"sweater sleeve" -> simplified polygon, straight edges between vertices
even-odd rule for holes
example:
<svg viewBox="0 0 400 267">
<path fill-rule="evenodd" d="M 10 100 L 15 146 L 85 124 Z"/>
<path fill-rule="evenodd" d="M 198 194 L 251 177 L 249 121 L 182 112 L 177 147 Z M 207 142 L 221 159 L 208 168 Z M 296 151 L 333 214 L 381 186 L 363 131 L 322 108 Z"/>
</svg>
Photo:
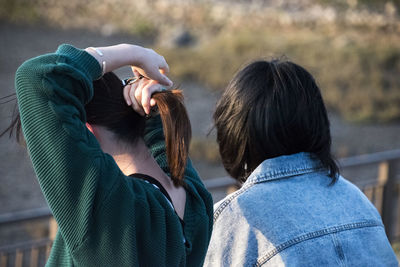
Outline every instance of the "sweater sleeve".
<svg viewBox="0 0 400 267">
<path fill-rule="evenodd" d="M 105 164 L 109 168 L 114 168 L 116 172 L 120 171 L 115 164 L 110 164 L 110 157 L 103 153 L 96 139 L 85 127 L 85 116 L 84 105 L 91 99 L 93 94 L 92 81 L 101 75 L 101 69 L 97 61 L 85 51 L 77 49 L 69 45 L 62 45 L 55 53 L 40 56 L 29 60 L 19 67 L 16 73 L 16 87 L 23 132 L 26 140 L 28 151 L 42 190 L 50 208 L 58 224 L 62 235 L 71 251 L 80 244 L 87 233 L 95 207 L 93 203 L 104 198 L 116 180 L 111 177 L 106 181 L 100 181 L 101 174 Z"/>
</svg>

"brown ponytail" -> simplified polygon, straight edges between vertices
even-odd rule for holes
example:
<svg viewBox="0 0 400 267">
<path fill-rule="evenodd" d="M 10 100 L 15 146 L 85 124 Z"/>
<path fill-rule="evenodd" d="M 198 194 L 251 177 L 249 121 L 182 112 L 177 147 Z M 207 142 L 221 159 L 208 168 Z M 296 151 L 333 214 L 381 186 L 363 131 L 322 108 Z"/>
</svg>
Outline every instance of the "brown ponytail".
<svg viewBox="0 0 400 267">
<path fill-rule="evenodd" d="M 187 161 L 189 148 L 191 137 L 191 127 L 187 112 L 183 102 L 183 95 L 181 90 L 172 90 L 168 91 L 164 91 L 155 93 L 152 96 L 156 101 L 161 118 L 163 126 L 166 144 L 166 150 L 168 163 L 173 183 L 177 186 L 184 184 L 184 173 Z"/>
</svg>

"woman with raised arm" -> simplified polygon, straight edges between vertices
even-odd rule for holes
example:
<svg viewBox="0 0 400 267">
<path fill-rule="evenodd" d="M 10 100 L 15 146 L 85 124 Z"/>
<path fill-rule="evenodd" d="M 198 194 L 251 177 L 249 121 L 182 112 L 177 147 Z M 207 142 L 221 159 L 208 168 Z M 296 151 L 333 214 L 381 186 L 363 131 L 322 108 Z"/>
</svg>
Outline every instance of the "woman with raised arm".
<svg viewBox="0 0 400 267">
<path fill-rule="evenodd" d="M 202 266 L 212 228 L 212 199 L 200 180 L 188 157 L 188 150 L 191 134 L 190 125 L 180 92 L 163 88 L 172 84 L 164 74 L 168 71 L 168 66 L 164 59 L 153 51 L 139 46 L 123 44 L 115 46 L 79 49 L 69 45 L 61 45 L 55 53 L 43 55 L 26 61 L 16 72 L 16 88 L 23 133 L 40 186 L 59 227 L 47 266 Z M 111 71 L 126 65 L 134 66 L 135 77 L 126 85 Z"/>
<path fill-rule="evenodd" d="M 326 110 L 318 87 L 313 77 L 302 67 L 289 61 L 255 61 L 238 72 L 227 87 L 218 103 L 214 116 L 220 153 L 225 168 L 232 177 L 243 183 L 242 187 L 215 205 L 214 220 L 214 228 L 204 266 L 216 267 L 224 266 L 398 266 L 396 257 L 388 241 L 380 215 L 374 207 L 358 188 L 339 175 L 338 167 L 332 157 L 330 128 Z"/>
</svg>

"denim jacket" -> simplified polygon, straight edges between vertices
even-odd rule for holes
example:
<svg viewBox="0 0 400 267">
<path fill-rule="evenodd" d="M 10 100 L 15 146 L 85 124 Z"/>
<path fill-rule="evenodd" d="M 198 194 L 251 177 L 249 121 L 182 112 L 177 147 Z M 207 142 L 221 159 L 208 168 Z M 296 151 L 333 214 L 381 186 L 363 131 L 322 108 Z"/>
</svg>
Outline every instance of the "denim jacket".
<svg viewBox="0 0 400 267">
<path fill-rule="evenodd" d="M 372 204 L 358 188 L 342 177 L 332 186 L 332 180 L 320 163 L 308 153 L 299 153 L 266 160 L 256 168 L 241 188 L 216 204 L 214 208 L 214 228 L 204 266 L 369 266 L 399 266 L 396 257 L 386 236 L 380 215 Z"/>
</svg>

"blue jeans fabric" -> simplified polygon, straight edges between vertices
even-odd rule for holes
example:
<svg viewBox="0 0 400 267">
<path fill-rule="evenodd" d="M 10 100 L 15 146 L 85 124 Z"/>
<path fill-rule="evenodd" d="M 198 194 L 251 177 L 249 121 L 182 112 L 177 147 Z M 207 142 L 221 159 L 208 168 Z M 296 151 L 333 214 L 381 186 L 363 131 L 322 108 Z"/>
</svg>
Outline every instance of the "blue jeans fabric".
<svg viewBox="0 0 400 267">
<path fill-rule="evenodd" d="M 240 189 L 214 205 L 214 228 L 204 266 L 394 266 L 398 266 L 398 262 L 387 238 L 379 213 L 366 197 L 358 188 L 342 177 L 332 186 L 332 180 L 318 160 L 307 152 L 265 160 L 251 175 Z"/>
</svg>

